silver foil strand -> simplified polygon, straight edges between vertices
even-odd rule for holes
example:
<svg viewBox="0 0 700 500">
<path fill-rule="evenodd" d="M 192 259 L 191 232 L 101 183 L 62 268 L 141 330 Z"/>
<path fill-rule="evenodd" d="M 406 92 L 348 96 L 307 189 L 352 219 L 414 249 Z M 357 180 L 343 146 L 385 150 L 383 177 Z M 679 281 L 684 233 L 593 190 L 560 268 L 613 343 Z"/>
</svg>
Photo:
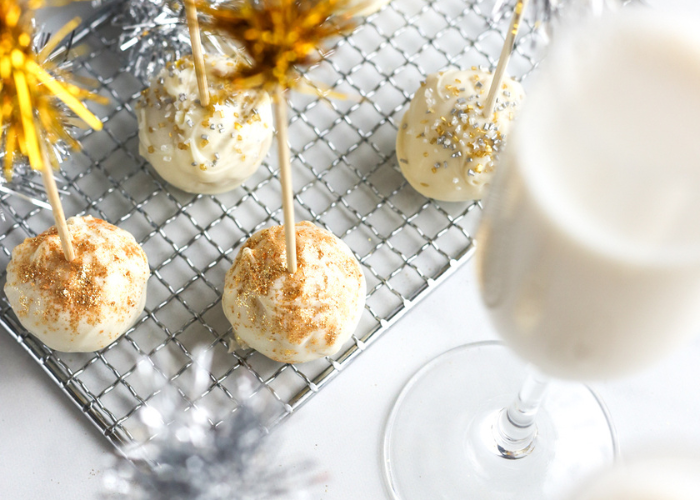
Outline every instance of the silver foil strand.
<svg viewBox="0 0 700 500">
<path fill-rule="evenodd" d="M 308 462 L 280 465 L 276 457 L 278 431 L 270 435 L 261 424 L 272 410 L 255 397 L 252 386 L 242 377 L 235 392 L 258 404 L 243 403 L 216 427 L 212 427 L 210 416 L 195 403 L 184 413 L 181 408 L 182 396 L 172 385 L 167 384 L 163 387 L 159 407 L 145 406 L 139 412 L 139 421 L 156 437 L 125 451 L 127 460 L 121 459 L 105 473 L 104 482 L 108 498 L 114 500 L 300 500 L 311 498 L 310 488 L 322 479 Z M 194 367 L 195 371 L 192 394 L 202 394 L 212 384 L 210 372 L 211 356 L 195 355 Z M 150 360 L 145 360 L 138 365 L 142 377 L 159 377 L 151 368 Z"/>
<path fill-rule="evenodd" d="M 126 53 L 127 65 L 124 69 L 145 81 L 156 73 L 169 62 L 173 62 L 190 53 L 191 49 L 183 3 L 179 0 L 126 0 L 123 4 L 123 11 L 115 17 L 112 23 L 122 29 L 118 42 L 120 50 Z"/>
<path fill-rule="evenodd" d="M 120 50 L 125 52 L 127 63 L 125 70 L 130 72 L 145 82 L 170 62 L 173 62 L 191 53 L 191 47 L 183 0 L 126 0 L 123 4 L 122 11 L 113 19 L 113 24 L 122 30 L 118 41 Z M 231 49 L 210 34 L 202 31 L 203 43 L 207 52 L 222 55 L 231 54 Z M 214 4 L 220 0 L 211 0 Z"/>
</svg>

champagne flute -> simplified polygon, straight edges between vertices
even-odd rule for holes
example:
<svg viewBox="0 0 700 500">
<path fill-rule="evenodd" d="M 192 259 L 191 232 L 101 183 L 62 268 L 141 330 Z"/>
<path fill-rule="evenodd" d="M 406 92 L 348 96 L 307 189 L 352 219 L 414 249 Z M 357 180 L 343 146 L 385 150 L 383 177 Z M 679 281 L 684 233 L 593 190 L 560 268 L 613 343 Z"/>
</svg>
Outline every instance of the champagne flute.
<svg viewBox="0 0 700 500">
<path fill-rule="evenodd" d="M 477 239 L 476 265 L 483 298 L 493 323 L 511 351 L 491 341 L 468 345 L 446 352 L 421 369 L 401 392 L 388 420 L 383 449 L 387 482 L 392 497 L 404 499 L 557 499 L 573 482 L 617 457 L 617 445 L 610 417 L 597 395 L 580 381 L 618 377 L 644 368 L 700 331 L 700 151 L 695 131 L 700 109 L 700 39 L 693 26 L 645 9 L 627 9 L 569 29 L 572 33 L 553 47 L 509 143 L 488 197 Z M 521 359 L 532 364 L 524 369 Z"/>
</svg>

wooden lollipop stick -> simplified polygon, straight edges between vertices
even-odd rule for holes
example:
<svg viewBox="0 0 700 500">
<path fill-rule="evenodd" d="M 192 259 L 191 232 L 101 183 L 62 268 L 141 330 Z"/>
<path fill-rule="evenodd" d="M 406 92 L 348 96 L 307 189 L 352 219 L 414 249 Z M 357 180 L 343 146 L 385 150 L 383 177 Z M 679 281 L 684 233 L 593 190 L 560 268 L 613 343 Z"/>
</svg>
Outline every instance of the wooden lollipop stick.
<svg viewBox="0 0 700 500">
<path fill-rule="evenodd" d="M 528 2 L 528 0 L 517 0 L 514 10 L 510 25 L 499 59 L 485 104 L 483 110 L 483 114 L 485 118 L 490 119 L 493 114 L 497 95 L 502 83 L 510 57 L 514 48 L 515 38 L 519 29 L 521 20 Z"/>
<path fill-rule="evenodd" d="M 53 212 L 55 222 L 65 258 L 70 262 L 75 258 L 75 254 L 60 198 L 56 183 L 54 178 L 50 161 L 44 147 L 42 147 L 42 154 L 43 166 L 41 170 L 43 183 Z"/>
<path fill-rule="evenodd" d="M 297 269 L 296 242 L 294 209 L 290 159 L 288 140 L 288 131 L 287 102 L 282 87 L 278 86 L 276 92 L 275 116 L 277 133 L 278 157 L 280 168 L 280 180 L 282 188 L 282 196 L 286 245 L 287 267 L 288 272 L 294 274 Z"/>
<path fill-rule="evenodd" d="M 205 72 L 204 59 L 196 7 L 193 0 L 185 0 L 186 17 L 190 36 L 193 56 L 200 98 L 201 106 L 208 106 L 210 101 L 206 74 Z"/>
</svg>

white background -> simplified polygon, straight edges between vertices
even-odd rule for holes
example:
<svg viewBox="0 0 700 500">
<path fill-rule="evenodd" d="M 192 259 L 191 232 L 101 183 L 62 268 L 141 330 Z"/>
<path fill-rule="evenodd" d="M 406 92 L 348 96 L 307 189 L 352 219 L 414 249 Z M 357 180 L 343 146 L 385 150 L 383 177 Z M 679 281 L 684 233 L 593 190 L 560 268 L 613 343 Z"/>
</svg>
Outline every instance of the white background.
<svg viewBox="0 0 700 500">
<path fill-rule="evenodd" d="M 468 342 L 496 338 L 476 291 L 472 264 L 468 264 L 411 311 L 342 374 L 285 423 L 278 434 L 283 443 L 272 468 L 310 458 L 326 479 L 313 492 L 313 499 L 380 499 L 385 497 L 380 452 L 383 427 L 394 400 L 411 375 L 432 358 L 449 349 Z M 100 498 L 104 468 L 113 451 L 110 445 L 30 357 L 9 335 L 0 334 L 0 498 L 11 500 L 46 498 L 54 500 Z M 651 443 L 671 444 L 687 451 L 700 448 L 700 342 L 699 338 L 671 358 L 635 377 L 594 385 L 608 406 L 617 429 L 623 453 Z M 700 3 L 690 0 L 656 1 L 653 5 L 700 18 Z M 65 20 L 73 15 L 60 10 L 60 18 Z M 63 24 L 52 11 L 52 23 Z"/>
</svg>

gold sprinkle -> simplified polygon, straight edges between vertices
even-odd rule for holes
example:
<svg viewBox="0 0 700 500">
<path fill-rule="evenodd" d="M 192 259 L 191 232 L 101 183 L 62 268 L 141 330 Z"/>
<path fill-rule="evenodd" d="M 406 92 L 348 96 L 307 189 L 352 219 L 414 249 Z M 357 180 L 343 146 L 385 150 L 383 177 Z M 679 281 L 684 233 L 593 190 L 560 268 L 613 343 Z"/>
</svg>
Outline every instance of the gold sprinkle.
<svg viewBox="0 0 700 500">
<path fill-rule="evenodd" d="M 155 152 L 155 149 L 153 145 L 152 145 L 148 147 L 148 151 L 151 155 L 152 154 Z"/>
</svg>

